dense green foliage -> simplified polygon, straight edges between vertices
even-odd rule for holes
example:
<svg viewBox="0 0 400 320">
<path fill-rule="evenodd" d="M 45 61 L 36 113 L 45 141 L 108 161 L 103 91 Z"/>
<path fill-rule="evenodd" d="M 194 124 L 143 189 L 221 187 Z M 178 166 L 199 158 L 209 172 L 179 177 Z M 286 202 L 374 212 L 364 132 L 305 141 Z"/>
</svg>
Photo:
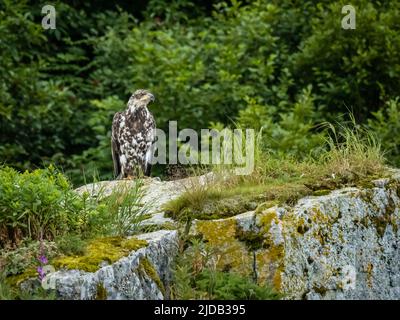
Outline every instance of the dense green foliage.
<svg viewBox="0 0 400 320">
<path fill-rule="evenodd" d="M 95 238 L 108 239 L 118 239 L 124 241 L 124 237 L 138 232 L 141 227 L 140 223 L 145 219 L 147 207 L 141 203 L 143 191 L 140 179 L 134 182 L 135 186 L 131 188 L 122 188 L 114 190 L 110 195 L 105 194 L 103 189 L 97 190 L 97 197 L 91 197 L 88 192 L 78 193 L 73 190 L 70 181 L 61 173 L 51 166 L 45 169 L 38 169 L 21 173 L 9 167 L 0 167 L 0 299 L 22 299 L 24 294 L 15 288 L 15 284 L 29 277 L 36 277 L 40 274 L 39 269 L 49 261 L 62 255 L 71 256 L 81 256 L 87 254 Z M 124 243 L 124 253 L 134 250 L 133 245 L 138 245 L 138 241 L 134 242 Z M 106 249 L 103 245 L 97 249 L 104 257 Z M 38 297 L 43 299 L 42 295 L 50 292 L 41 292 L 39 287 Z M 9 287 L 10 282 L 13 286 Z"/>
<path fill-rule="evenodd" d="M 62 167 L 77 185 L 83 183 L 82 174 L 92 176 L 96 171 L 100 178 L 111 178 L 110 131 L 112 115 L 122 109 L 133 90 L 144 87 L 155 93 L 157 100 L 152 109 L 159 127 L 166 128 L 169 120 L 178 120 L 179 127 L 204 128 L 219 122 L 227 126 L 233 121 L 244 126 L 263 128 L 267 146 L 274 152 L 303 157 L 316 151 L 325 133 L 318 125 L 325 121 L 346 120 L 342 115 L 351 110 L 357 119 L 375 131 L 393 164 L 400 164 L 400 156 L 396 133 L 399 129 L 397 96 L 399 96 L 400 62 L 399 1 L 372 2 L 365 0 L 353 1 L 357 16 L 356 30 L 344 30 L 340 27 L 342 2 L 278 0 L 236 1 L 208 1 L 170 0 L 167 4 L 158 0 L 140 1 L 134 5 L 127 1 L 106 2 L 54 1 L 57 14 L 57 30 L 44 30 L 41 26 L 41 3 L 37 1 L 5 1 L 0 3 L 0 161 L 20 169 L 33 168 L 50 162 Z"/>
<path fill-rule="evenodd" d="M 85 208 L 84 201 L 76 194 L 72 191 L 71 186 L 64 176 L 51 168 L 47 170 L 38 169 L 32 172 L 26 172 L 21 174 L 9 167 L 0 169 L 0 229 L 1 239 L 0 246 L 3 247 L 9 242 L 16 243 L 21 239 L 27 237 L 33 239 L 37 239 L 46 238 L 51 239 L 65 232 L 83 231 L 89 222 L 90 211 Z"/>
<path fill-rule="evenodd" d="M 108 196 L 102 194 L 103 190 L 99 190 L 97 198 L 90 197 L 86 191 L 81 195 L 73 191 L 70 181 L 61 173 L 51 166 L 46 169 L 37 169 L 31 172 L 27 171 L 21 173 L 9 167 L 0 168 L 0 249 L 17 246 L 23 240 L 56 240 L 61 251 L 65 253 L 82 251 L 82 240 L 101 235 L 112 235 L 125 236 L 136 232 L 139 228 L 139 223 L 144 220 L 147 208 L 141 202 L 143 192 L 141 182 L 135 182 L 135 186 L 130 189 L 126 188 L 115 190 Z"/>
</svg>

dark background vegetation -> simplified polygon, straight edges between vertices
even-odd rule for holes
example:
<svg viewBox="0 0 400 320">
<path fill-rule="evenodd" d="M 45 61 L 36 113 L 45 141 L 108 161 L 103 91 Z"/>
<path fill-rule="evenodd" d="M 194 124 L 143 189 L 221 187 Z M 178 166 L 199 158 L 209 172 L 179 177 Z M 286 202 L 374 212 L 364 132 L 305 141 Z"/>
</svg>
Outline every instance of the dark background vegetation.
<svg viewBox="0 0 400 320">
<path fill-rule="evenodd" d="M 346 121 L 346 114 L 352 111 L 358 124 L 368 127 L 381 142 L 391 164 L 400 165 L 400 104 L 397 99 L 400 91 L 400 2 L 355 0 L 350 3 L 357 9 L 357 30 L 342 30 L 341 25 L 343 1 L 298 1 L 294 0 L 222 1 L 157 0 L 139 1 L 53 1 L 57 14 L 57 30 L 44 30 L 41 26 L 41 7 L 50 2 L 0 0 L 0 162 L 20 170 L 37 168 L 52 163 L 63 169 L 76 185 L 82 184 L 84 175 L 92 175 L 96 170 L 102 180 L 112 178 L 112 163 L 109 143 L 112 115 L 123 109 L 131 93 L 137 88 L 149 88 L 158 98 L 152 109 L 159 127 L 166 128 L 169 120 L 177 120 L 180 128 L 190 127 L 195 129 L 228 126 L 234 123 L 257 129 L 263 128 L 265 144 L 273 153 L 308 158 L 320 145 L 326 134 L 319 124 L 326 122 Z"/>
</svg>

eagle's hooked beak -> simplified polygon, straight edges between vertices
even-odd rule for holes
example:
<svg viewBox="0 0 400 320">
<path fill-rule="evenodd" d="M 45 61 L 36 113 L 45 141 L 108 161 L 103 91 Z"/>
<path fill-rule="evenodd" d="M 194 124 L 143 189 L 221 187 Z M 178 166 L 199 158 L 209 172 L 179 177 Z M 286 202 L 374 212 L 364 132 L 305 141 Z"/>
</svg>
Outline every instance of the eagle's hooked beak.
<svg viewBox="0 0 400 320">
<path fill-rule="evenodd" d="M 150 102 L 154 102 L 155 100 L 155 99 L 154 95 L 149 92 L 147 92 L 139 98 L 140 103 L 141 103 L 147 106 Z"/>
</svg>

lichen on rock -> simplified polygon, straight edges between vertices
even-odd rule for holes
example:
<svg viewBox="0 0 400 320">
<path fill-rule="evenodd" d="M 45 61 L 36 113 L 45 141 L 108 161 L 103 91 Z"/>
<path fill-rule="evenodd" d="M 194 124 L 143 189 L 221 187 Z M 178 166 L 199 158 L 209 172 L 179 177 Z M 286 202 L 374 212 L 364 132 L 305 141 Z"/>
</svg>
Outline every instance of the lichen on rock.
<svg viewBox="0 0 400 320">
<path fill-rule="evenodd" d="M 249 274 L 256 273 L 258 282 L 268 281 L 288 299 L 400 299 L 400 187 L 400 176 L 394 178 L 386 178 L 370 182 L 363 187 L 349 187 L 303 198 L 293 206 L 277 207 L 268 203 L 261 205 L 254 211 L 233 217 L 208 221 L 194 221 L 192 231 L 202 235 L 204 240 L 218 251 L 221 258 L 218 266 L 222 269 L 228 265 L 234 270 Z M 247 267 L 240 268 L 241 263 Z"/>
<path fill-rule="evenodd" d="M 237 230 L 237 217 L 233 218 L 214 220 L 196 220 L 194 223 L 194 228 L 193 232 L 201 235 L 203 239 L 209 246 L 217 257 L 217 267 L 222 270 L 227 271 L 231 270 L 243 275 L 249 275 L 251 272 L 251 257 L 248 251 L 247 251 L 245 243 L 240 241 L 236 238 Z"/>
</svg>

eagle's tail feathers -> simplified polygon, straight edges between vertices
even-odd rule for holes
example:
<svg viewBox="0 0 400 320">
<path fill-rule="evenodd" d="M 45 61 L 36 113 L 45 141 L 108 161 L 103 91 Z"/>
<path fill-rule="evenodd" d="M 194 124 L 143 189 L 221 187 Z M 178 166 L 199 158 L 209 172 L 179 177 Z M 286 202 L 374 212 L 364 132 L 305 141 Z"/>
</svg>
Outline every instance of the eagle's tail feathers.
<svg viewBox="0 0 400 320">
<path fill-rule="evenodd" d="M 146 163 L 145 166 L 144 175 L 148 177 L 150 177 L 151 173 L 152 165 L 150 163 Z"/>
<path fill-rule="evenodd" d="M 121 166 L 118 154 L 117 146 L 115 141 L 112 137 L 111 145 L 112 153 L 113 164 L 114 168 L 114 176 L 116 179 L 120 179 L 121 177 Z"/>
</svg>

